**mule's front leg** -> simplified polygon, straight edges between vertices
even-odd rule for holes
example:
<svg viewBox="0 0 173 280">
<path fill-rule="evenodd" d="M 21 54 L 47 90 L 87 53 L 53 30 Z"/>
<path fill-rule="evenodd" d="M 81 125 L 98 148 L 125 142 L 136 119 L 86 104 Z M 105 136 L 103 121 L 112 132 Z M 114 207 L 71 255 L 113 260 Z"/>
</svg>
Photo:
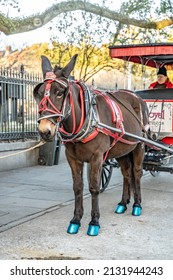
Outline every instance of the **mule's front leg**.
<svg viewBox="0 0 173 280">
<path fill-rule="evenodd" d="M 100 214 L 99 207 L 99 201 L 100 183 L 100 178 L 102 166 L 103 161 L 101 160 L 99 161 L 97 157 L 97 161 L 95 160 L 94 159 L 91 163 L 90 161 L 90 174 L 89 189 L 91 194 L 92 200 L 91 220 L 91 221 L 88 228 L 87 234 L 91 236 L 95 236 L 98 235 L 100 226 L 99 223 Z"/>
<path fill-rule="evenodd" d="M 82 218 L 83 214 L 83 163 L 77 160 L 71 159 L 69 157 L 67 158 L 71 168 L 73 180 L 73 187 L 75 198 L 75 206 L 73 219 L 71 220 L 67 230 L 67 233 L 74 234 L 78 233 L 79 228 L 81 224 L 80 222 Z"/>
</svg>

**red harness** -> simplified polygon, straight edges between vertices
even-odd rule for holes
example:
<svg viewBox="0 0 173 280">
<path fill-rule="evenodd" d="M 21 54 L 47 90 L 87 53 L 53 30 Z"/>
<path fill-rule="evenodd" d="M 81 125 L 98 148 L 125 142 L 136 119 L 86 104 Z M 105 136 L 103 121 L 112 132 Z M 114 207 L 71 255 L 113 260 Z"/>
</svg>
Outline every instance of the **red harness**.
<svg viewBox="0 0 173 280">
<path fill-rule="evenodd" d="M 100 132 L 106 135 L 109 135 L 113 140 L 108 151 L 106 152 L 105 157 L 106 158 L 109 151 L 118 141 L 122 142 L 129 145 L 134 145 L 140 141 L 134 142 L 130 141 L 122 138 L 125 134 L 123 123 L 123 118 L 121 110 L 116 102 L 107 95 L 100 91 L 96 90 L 93 91 L 96 96 L 101 96 L 109 107 L 112 115 L 112 121 L 115 125 L 115 128 L 121 129 L 121 133 L 114 133 L 110 130 L 106 128 L 102 128 L 95 126 L 92 131 L 88 133 L 84 137 L 80 137 L 80 141 L 78 136 L 83 128 L 86 116 L 85 107 L 84 95 L 84 91 L 82 86 L 79 81 L 66 82 L 62 80 L 55 78 L 57 79 L 49 79 L 45 80 L 46 84 L 45 93 L 43 98 L 39 104 L 39 113 L 46 112 L 51 114 L 39 119 L 45 118 L 49 118 L 53 117 L 58 116 L 57 121 L 61 125 L 58 127 L 58 131 L 61 135 L 61 139 L 64 143 L 69 142 L 81 142 L 86 143 L 90 141 L 95 138 L 98 134 Z M 55 81 L 67 87 L 69 84 L 69 89 L 68 93 L 65 98 L 69 97 L 69 104 L 71 111 L 73 123 L 72 130 L 70 133 L 65 130 L 61 121 L 64 116 L 64 112 L 65 110 L 64 106 L 65 99 L 63 103 L 60 111 L 54 105 L 50 99 L 50 93 L 51 83 Z M 72 83 L 75 83 L 79 88 L 79 92 L 81 112 L 81 119 L 77 128 L 76 126 L 76 122 L 75 107 L 72 92 Z M 50 105 L 51 109 L 48 108 L 48 104 Z"/>
<path fill-rule="evenodd" d="M 62 115 L 62 112 L 57 109 L 54 105 L 50 99 L 50 92 L 51 84 L 54 80 L 50 79 L 52 80 L 46 80 L 46 84 L 44 97 L 43 97 L 38 106 L 39 110 L 39 114 L 41 114 L 43 112 L 48 112 L 54 115 L 54 114 L 58 114 Z M 53 109 L 53 110 L 48 108 L 47 104 L 50 104 Z"/>
<path fill-rule="evenodd" d="M 94 131 L 86 138 L 81 141 L 84 143 L 88 143 L 86 142 L 90 141 L 96 137 L 99 132 L 101 132 L 106 135 L 108 135 L 113 138 L 113 140 L 109 148 L 105 154 L 104 156 L 104 160 L 105 160 L 108 154 L 110 149 L 119 141 L 129 145 L 133 145 L 139 142 L 140 141 L 134 142 L 121 138 L 123 137 L 125 132 L 123 122 L 123 118 L 121 110 L 117 103 L 114 101 L 108 96 L 100 91 L 96 90 L 93 92 L 103 97 L 105 101 L 108 105 L 110 109 L 112 116 L 112 120 L 114 124 L 115 122 L 115 128 L 119 129 L 121 130 L 121 134 L 117 133 L 118 132 L 114 133 L 110 130 L 106 128 L 101 128 L 96 127 Z"/>
<path fill-rule="evenodd" d="M 80 90 L 79 93 L 80 98 L 81 114 L 81 119 L 78 127 L 76 129 L 76 119 L 74 103 L 72 93 L 72 82 L 70 82 L 69 85 L 69 96 L 70 106 L 72 111 L 73 127 L 72 132 L 70 133 L 65 130 L 63 126 L 61 127 L 59 127 L 59 132 L 60 132 L 66 135 L 66 136 L 71 135 L 69 136 L 74 135 L 79 133 L 83 125 L 85 116 L 84 115 L 84 97 L 82 88 L 79 83 L 76 82 L 76 83 Z"/>
</svg>

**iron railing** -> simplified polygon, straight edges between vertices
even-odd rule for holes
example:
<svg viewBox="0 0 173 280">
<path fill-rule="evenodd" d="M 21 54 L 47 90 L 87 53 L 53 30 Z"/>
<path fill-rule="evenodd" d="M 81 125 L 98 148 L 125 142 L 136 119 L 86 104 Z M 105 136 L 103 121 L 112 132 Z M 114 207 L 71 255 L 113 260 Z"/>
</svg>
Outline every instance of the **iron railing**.
<svg viewBox="0 0 173 280">
<path fill-rule="evenodd" d="M 21 64 L 20 71 L 12 70 L 13 69 L 0 68 L 0 141 L 9 140 L 15 140 L 36 139 L 38 138 L 37 125 L 37 106 L 35 101 L 33 97 L 33 89 L 35 85 L 41 81 L 41 76 L 37 75 L 25 73 L 23 64 L 22 66 Z"/>
</svg>

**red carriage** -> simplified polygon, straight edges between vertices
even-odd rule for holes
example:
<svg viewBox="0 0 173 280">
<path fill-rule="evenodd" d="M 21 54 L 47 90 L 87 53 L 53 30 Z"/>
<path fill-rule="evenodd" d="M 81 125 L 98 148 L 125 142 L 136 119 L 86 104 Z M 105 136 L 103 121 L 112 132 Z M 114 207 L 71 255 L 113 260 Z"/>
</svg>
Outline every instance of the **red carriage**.
<svg viewBox="0 0 173 280">
<path fill-rule="evenodd" d="M 173 88 L 166 88 L 164 89 L 150 89 L 138 90 L 134 92 L 141 96 L 147 103 L 149 111 L 150 137 L 153 141 L 153 148 L 151 143 L 147 146 L 146 153 L 143 166 L 145 170 L 149 170 L 154 177 L 159 171 L 163 171 L 173 173 L 173 162 L 171 149 L 173 144 Z M 173 43 L 160 43 L 156 44 L 129 45 L 121 46 L 110 46 L 110 54 L 111 58 L 117 58 L 126 61 L 140 64 L 144 67 L 149 66 L 149 67 L 158 68 L 164 66 L 169 70 L 173 70 Z M 162 144 L 159 149 L 154 146 L 155 142 Z"/>
<path fill-rule="evenodd" d="M 173 88 L 168 88 L 164 89 L 150 89 L 136 90 L 135 93 L 142 97 L 142 99 L 146 101 L 149 111 L 150 139 L 154 142 L 149 142 L 146 146 L 146 151 L 143 165 L 143 169 L 150 172 L 153 176 L 158 175 L 160 171 L 173 173 L 173 157 L 172 153 L 173 139 Z M 110 46 L 110 57 L 113 59 L 120 59 L 127 63 L 130 62 L 142 65 L 142 70 L 143 72 L 147 71 L 146 66 L 158 69 L 164 65 L 169 70 L 173 70 L 173 43 L 159 43 L 157 44 L 144 44 L 132 45 Z M 118 164 L 116 160 L 107 160 L 103 166 L 100 184 L 100 191 L 103 192 L 107 187 L 112 176 L 113 168 L 118 167 Z M 140 84 L 145 84 L 145 78 L 143 74 L 142 79 L 144 81 Z M 159 144 L 159 148 L 155 147 Z"/>
</svg>

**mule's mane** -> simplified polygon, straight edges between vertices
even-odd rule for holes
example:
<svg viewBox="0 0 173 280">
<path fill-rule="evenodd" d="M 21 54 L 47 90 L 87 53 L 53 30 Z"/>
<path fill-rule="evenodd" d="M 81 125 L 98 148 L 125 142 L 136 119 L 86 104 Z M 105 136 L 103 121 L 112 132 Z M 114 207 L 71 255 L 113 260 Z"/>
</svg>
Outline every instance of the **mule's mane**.
<svg viewBox="0 0 173 280">
<path fill-rule="evenodd" d="M 63 68 L 59 66 L 55 65 L 54 69 L 53 70 L 53 71 L 56 75 L 58 78 L 60 76 Z"/>
</svg>

